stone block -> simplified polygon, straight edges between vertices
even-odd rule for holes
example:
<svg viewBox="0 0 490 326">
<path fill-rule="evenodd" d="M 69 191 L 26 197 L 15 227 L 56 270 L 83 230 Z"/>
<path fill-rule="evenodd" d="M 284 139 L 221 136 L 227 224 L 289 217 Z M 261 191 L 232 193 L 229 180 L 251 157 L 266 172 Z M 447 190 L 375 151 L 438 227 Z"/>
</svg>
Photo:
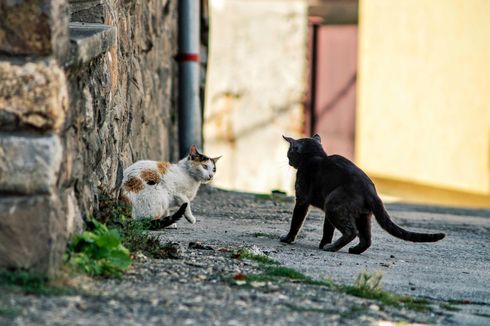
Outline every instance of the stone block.
<svg viewBox="0 0 490 326">
<path fill-rule="evenodd" d="M 69 17 L 68 8 L 65 0 L 0 0 L 0 52 L 16 55 L 42 55 L 40 56 L 54 55 L 59 58 L 62 58 L 68 47 L 68 21 Z"/>
<path fill-rule="evenodd" d="M 60 201 L 56 195 L 48 195 L 46 196 L 24 196 L 20 197 L 8 196 L 0 197 L 0 267 L 11 268 L 20 268 L 49 275 L 54 275 L 61 261 L 67 243 L 66 224 L 66 217 L 62 210 Z"/>
<path fill-rule="evenodd" d="M 16 64 L 6 61 L 0 62 L 0 129 L 5 130 L 15 130 L 23 128 L 33 129 L 42 131 L 51 130 L 59 130 L 63 125 L 68 104 L 68 96 L 65 75 L 62 69 L 56 63 L 54 59 L 47 61 L 40 61 L 21 64 Z"/>
<path fill-rule="evenodd" d="M 22 194 L 50 193 L 55 188 L 62 158 L 62 146 L 59 137 L 55 135 L 40 137 L 0 134 L 0 192 Z"/>
<path fill-rule="evenodd" d="M 71 22 L 69 24 L 70 50 L 70 54 L 65 62 L 65 66 L 88 63 L 95 58 L 107 52 L 116 45 L 117 31 L 116 27 L 100 24 L 93 23 Z"/>
</svg>

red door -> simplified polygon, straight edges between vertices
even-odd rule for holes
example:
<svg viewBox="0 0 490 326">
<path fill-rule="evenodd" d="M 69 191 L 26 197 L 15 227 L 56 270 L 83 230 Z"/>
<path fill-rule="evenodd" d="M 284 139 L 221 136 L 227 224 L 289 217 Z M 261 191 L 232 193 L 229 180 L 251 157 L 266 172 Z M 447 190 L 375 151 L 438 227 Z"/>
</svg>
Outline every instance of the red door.
<svg viewBox="0 0 490 326">
<path fill-rule="evenodd" d="M 357 25 L 312 25 L 310 29 L 311 33 L 310 60 L 310 102 L 308 115 L 309 119 L 308 124 L 311 134 L 317 133 L 321 135 L 323 145 L 328 154 L 340 154 L 352 160 L 354 159 L 355 121 L 356 89 L 357 59 Z"/>
</svg>

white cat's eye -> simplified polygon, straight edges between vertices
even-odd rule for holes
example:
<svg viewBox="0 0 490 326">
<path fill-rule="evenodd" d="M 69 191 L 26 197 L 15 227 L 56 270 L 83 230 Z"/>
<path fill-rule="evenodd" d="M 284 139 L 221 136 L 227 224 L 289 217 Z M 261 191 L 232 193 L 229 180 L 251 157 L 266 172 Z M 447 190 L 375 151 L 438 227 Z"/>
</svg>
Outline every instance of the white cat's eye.
<svg viewBox="0 0 490 326">
<path fill-rule="evenodd" d="M 207 170 L 208 169 L 208 165 L 206 164 L 201 165 L 203 166 L 203 168 Z"/>
</svg>

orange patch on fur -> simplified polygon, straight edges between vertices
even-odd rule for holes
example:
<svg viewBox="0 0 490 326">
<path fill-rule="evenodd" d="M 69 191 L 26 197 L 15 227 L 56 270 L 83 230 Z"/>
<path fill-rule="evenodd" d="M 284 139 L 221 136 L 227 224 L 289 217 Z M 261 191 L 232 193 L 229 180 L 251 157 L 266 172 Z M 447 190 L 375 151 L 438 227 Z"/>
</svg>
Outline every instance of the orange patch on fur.
<svg viewBox="0 0 490 326">
<path fill-rule="evenodd" d="M 151 169 L 141 170 L 140 177 L 146 182 L 150 182 L 159 183 L 160 181 L 160 175 L 158 172 L 158 171 Z"/>
<path fill-rule="evenodd" d="M 170 165 L 170 163 L 166 162 L 161 162 L 161 161 L 157 163 L 157 168 L 161 175 L 164 175 L 168 169 Z"/>
<path fill-rule="evenodd" d="M 129 178 L 124 184 L 124 189 L 128 192 L 132 192 L 136 193 L 140 192 L 143 188 L 143 183 L 140 178 L 134 177 Z"/>
</svg>

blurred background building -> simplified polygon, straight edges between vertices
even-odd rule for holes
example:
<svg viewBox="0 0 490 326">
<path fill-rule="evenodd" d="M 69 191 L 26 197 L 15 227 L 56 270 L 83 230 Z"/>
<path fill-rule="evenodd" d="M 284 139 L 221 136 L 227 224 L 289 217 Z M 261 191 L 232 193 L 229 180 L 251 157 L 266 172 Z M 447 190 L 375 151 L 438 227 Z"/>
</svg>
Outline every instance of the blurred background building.
<svg viewBox="0 0 490 326">
<path fill-rule="evenodd" d="M 209 4 L 210 18 L 210 48 L 204 116 L 204 145 L 207 153 L 223 155 L 215 185 L 225 188 L 259 192 L 281 189 L 292 193 L 294 171 L 287 166 L 286 147 L 280 134 L 296 137 L 319 133 L 329 154 L 341 154 L 353 160 L 371 176 L 386 199 L 465 206 L 490 207 L 490 60 L 490 44 L 487 39 L 490 34 L 490 21 L 485 17 L 490 10 L 490 1 L 482 0 L 368 0 L 210 0 Z"/>
</svg>

